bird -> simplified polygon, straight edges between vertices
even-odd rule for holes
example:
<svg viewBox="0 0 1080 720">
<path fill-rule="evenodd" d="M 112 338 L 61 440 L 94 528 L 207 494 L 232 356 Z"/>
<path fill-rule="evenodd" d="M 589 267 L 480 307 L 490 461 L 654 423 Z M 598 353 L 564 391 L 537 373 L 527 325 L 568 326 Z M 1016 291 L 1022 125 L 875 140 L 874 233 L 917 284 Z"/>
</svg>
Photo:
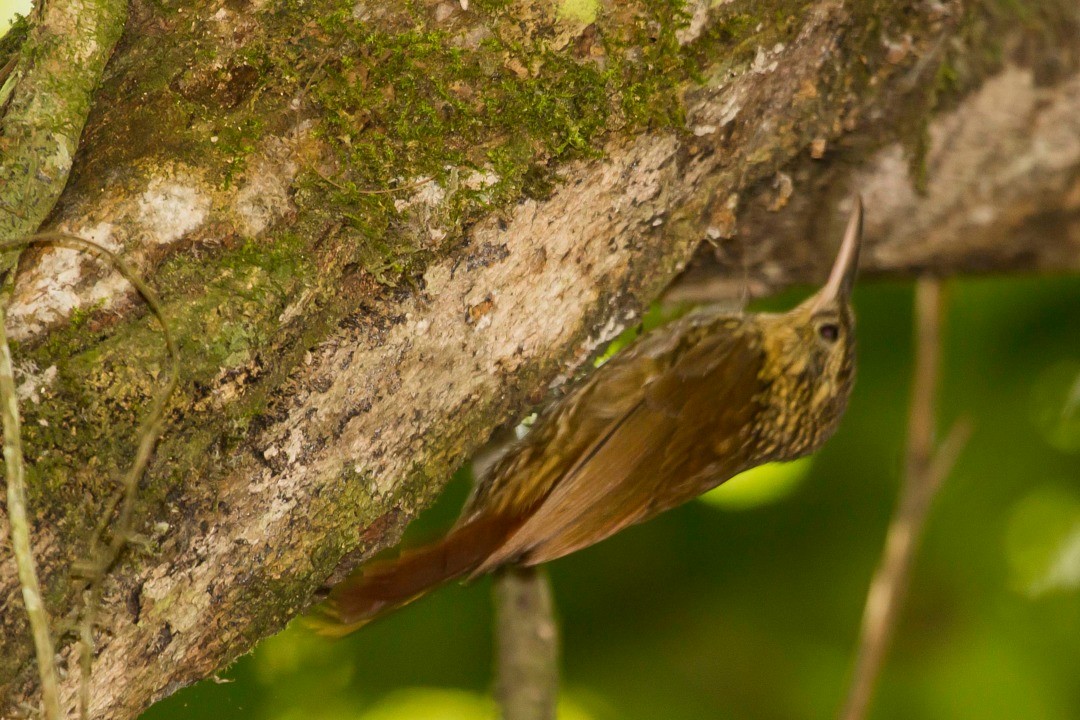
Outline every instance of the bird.
<svg viewBox="0 0 1080 720">
<path fill-rule="evenodd" d="M 851 299 L 861 245 L 863 208 L 857 195 L 836 257 L 823 288 L 787 313 L 755 313 L 705 306 L 645 334 L 611 358 L 538 416 L 530 430 L 480 477 L 456 524 L 441 538 L 393 558 L 366 564 L 333 588 L 315 614 L 314 628 L 323 635 L 342 636 L 452 580 L 473 578 L 507 566 L 530 567 L 556 560 L 691 500 L 745 470 L 773 461 L 790 461 L 817 451 L 836 430 L 851 392 L 855 370 L 855 322 Z"/>
</svg>

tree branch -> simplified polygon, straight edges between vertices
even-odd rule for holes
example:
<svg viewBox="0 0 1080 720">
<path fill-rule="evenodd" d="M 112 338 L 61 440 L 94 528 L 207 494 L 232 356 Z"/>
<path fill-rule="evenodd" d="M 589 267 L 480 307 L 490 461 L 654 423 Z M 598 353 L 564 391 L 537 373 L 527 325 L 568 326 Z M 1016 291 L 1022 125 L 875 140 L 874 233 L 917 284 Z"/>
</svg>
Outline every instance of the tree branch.
<svg viewBox="0 0 1080 720">
<path fill-rule="evenodd" d="M 877 161 L 910 146 L 941 117 L 963 121 L 992 103 L 994 87 L 1028 88 L 1018 121 L 999 126 L 1017 144 L 1016 165 L 983 171 L 990 196 L 971 186 L 943 208 L 961 217 L 974 200 L 1008 210 L 973 249 L 960 223 L 925 244 L 899 220 L 922 200 L 891 205 L 886 192 L 863 194 L 888 206 L 887 225 L 868 201 L 866 268 L 895 273 L 940 261 L 947 270 L 1080 265 L 1077 238 L 1013 231 L 1056 214 L 1076 214 L 1078 154 L 1069 143 L 1077 83 L 1075 7 L 1067 4 L 1047 37 L 1023 23 L 991 23 L 977 39 L 963 34 L 981 6 L 877 7 L 818 0 L 795 16 L 747 1 L 690 3 L 687 26 L 663 3 L 642 0 L 608 5 L 592 24 L 560 17 L 533 2 L 410 5 L 312 0 L 298 7 L 190 0 L 182 9 L 134 0 L 125 41 L 110 64 L 53 225 L 117 250 L 159 289 L 185 368 L 136 513 L 150 549 L 126 553 L 104 582 L 90 713 L 107 720 L 133 717 L 160 696 L 210 674 L 298 613 L 342 560 L 351 565 L 390 543 L 491 431 L 542 400 L 658 295 L 707 237 L 725 251 L 744 247 L 753 276 L 767 289 L 800 279 L 819 279 L 835 236 L 819 229 L 864 172 L 906 189 L 909 165 Z M 150 396 L 162 363 L 153 326 L 115 277 L 58 249 L 26 254 L 9 313 L 18 372 L 44 402 L 24 405 L 32 533 L 52 616 L 64 616 L 77 601 L 69 576 L 113 490 L 101 468 L 127 466 L 137 419 L 131 411 Z M 0 715 L 37 694 L 30 637 L 21 612 L 0 613 Z M 950 99 L 953 116 L 926 100 L 937 76 L 915 69 L 948 60 L 938 46 L 974 58 L 1001 56 L 1003 65 L 979 68 Z M 0 558 L 0 602 L 19 608 L 15 566 Z M 1062 55 L 1053 78 L 1033 68 L 1041 53 Z M 883 35 L 912 39 L 902 59 L 883 46 Z M 427 176 L 435 179 L 402 193 L 357 192 L 410 185 Z M 59 652 L 70 661 L 75 643 L 65 636 Z M 77 683 L 69 677 L 60 690 L 69 703 Z M 1039 143 L 1021 141 L 1032 118 Z M 1010 51 L 1036 37 L 1037 53 Z M 931 187 L 945 165 L 927 165 Z M 950 146 L 932 133 L 931 148 Z"/>
<path fill-rule="evenodd" d="M 92 96 L 100 81 L 105 65 L 122 33 L 127 13 L 127 3 L 123 0 L 97 0 L 93 3 L 74 0 L 50 0 L 36 3 L 33 28 L 22 48 L 16 64 L 10 68 L 9 104 L 0 108 L 0 137 L 3 141 L 0 157 L 0 241 L 20 238 L 34 233 L 53 208 L 66 184 L 83 129 L 92 105 Z M 0 272 L 5 272 L 14 265 L 11 259 L 0 265 Z"/>
<path fill-rule="evenodd" d="M 542 568 L 511 568 L 503 569 L 495 578 L 496 636 L 496 697 L 501 707 L 503 720 L 555 720 L 559 683 L 559 640 L 551 589 L 546 570 Z"/>
<path fill-rule="evenodd" d="M 916 351 L 915 376 L 908 425 L 908 446 L 905 471 L 897 510 L 890 524 L 880 564 L 871 582 L 864 612 L 854 671 L 845 707 L 840 716 L 841 720 L 862 720 L 866 717 L 872 697 L 896 624 L 918 542 L 933 498 L 955 462 L 970 433 L 970 423 L 962 420 L 955 423 L 936 452 L 933 445 L 935 430 L 935 397 L 939 373 L 943 299 L 940 280 L 925 278 L 916 283 Z"/>
</svg>

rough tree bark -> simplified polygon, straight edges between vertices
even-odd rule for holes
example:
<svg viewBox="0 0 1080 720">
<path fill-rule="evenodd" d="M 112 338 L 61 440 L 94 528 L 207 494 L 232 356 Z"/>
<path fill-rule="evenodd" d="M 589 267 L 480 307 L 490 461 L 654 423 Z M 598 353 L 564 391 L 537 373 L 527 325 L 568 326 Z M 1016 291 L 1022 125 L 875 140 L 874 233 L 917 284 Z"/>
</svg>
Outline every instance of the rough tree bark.
<svg viewBox="0 0 1080 720">
<path fill-rule="evenodd" d="M 565 3 L 531 0 L 306 1 L 133 0 L 124 35 L 106 68 L 65 191 L 47 224 L 123 251 L 161 291 L 184 354 L 183 381 L 140 501 L 140 529 L 152 544 L 129 553 L 107 581 L 93 677 L 93 716 L 129 719 L 158 698 L 211 673 L 306 607 L 321 584 L 390 542 L 492 430 L 543 399 L 693 262 L 676 294 L 738 297 L 747 276 L 754 293 L 821 277 L 845 198 L 858 189 L 868 203 L 866 274 L 1080 268 L 1080 22 L 1073 0 L 1009 4 L 993 2 L 665 1 Z M 71 570 L 134 442 L 132 432 L 163 358 L 151 322 L 119 279 L 63 250 L 24 254 L 8 324 L 19 345 L 36 549 L 54 618 L 72 610 Z M 35 699 L 31 647 L 0 520 L 0 717 Z M 94 12 L 90 0 L 52 0 L 49 5 Z M 71 638 L 63 637 L 59 653 L 72 664 Z M 78 673 L 64 683 L 70 706 Z M 5 134 L 5 154 L 20 141 Z"/>
</svg>

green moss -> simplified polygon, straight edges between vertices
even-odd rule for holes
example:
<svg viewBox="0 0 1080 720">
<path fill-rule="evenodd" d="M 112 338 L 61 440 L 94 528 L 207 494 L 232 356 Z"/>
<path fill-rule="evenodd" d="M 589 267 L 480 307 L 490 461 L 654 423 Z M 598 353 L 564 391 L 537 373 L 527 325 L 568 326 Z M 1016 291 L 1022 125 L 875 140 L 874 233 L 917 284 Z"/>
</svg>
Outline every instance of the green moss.
<svg viewBox="0 0 1080 720">
<path fill-rule="evenodd" d="M 667 0 L 639 3 L 628 28 L 597 20 L 606 53 L 602 63 L 564 49 L 556 53 L 544 40 L 511 40 L 494 19 L 488 22 L 497 31 L 474 50 L 465 49 L 447 32 L 419 27 L 383 28 L 354 21 L 350 4 L 324 16 L 319 22 L 329 48 L 305 86 L 309 99 L 318 107 L 318 135 L 336 155 L 338 172 L 331 177 L 311 172 L 300 181 L 302 194 L 327 197 L 332 205 L 349 209 L 341 214 L 359 249 L 355 258 L 377 281 L 394 286 L 406 277 L 419 275 L 433 250 L 423 237 L 408 238 L 409 211 L 396 206 L 394 188 L 408 186 L 419 178 L 433 178 L 446 193 L 438 223 L 448 242 L 456 242 L 461 230 L 482 213 L 510 204 L 523 195 L 542 196 L 551 191 L 554 179 L 549 168 L 574 157 L 596 157 L 611 129 L 681 128 L 683 113 L 679 93 L 681 85 L 696 74 L 693 53 L 679 46 L 674 33 L 686 20 L 682 2 Z M 494 172 L 495 184 L 480 188 L 459 181 L 468 171 Z M 499 15 L 503 8 L 499 3 L 479 3 L 473 10 Z"/>
<path fill-rule="evenodd" d="M 188 436 L 164 438 L 159 453 L 169 471 L 148 484 L 143 498 L 150 503 L 160 502 L 168 493 L 181 489 L 195 497 L 206 494 L 205 488 L 191 487 L 192 478 L 206 475 L 208 458 L 241 444 L 254 419 L 266 410 L 268 400 L 258 381 L 272 378 L 276 383 L 291 370 L 314 334 L 327 332 L 317 313 L 303 333 L 282 336 L 279 318 L 290 299 L 301 295 L 301 288 L 316 283 L 315 270 L 297 236 L 286 236 L 270 247 L 248 242 L 222 253 L 211 263 L 181 256 L 173 258 L 159 271 L 158 282 L 182 361 L 181 385 L 172 405 L 187 414 L 207 415 L 207 423 L 192 423 Z M 54 331 L 41 346 L 15 349 L 20 362 L 31 362 L 42 370 L 54 364 L 58 370 L 51 386 L 41 389 L 42 403 L 24 403 L 24 435 L 28 458 L 33 466 L 32 490 L 75 512 L 67 521 L 80 528 L 93 516 L 84 502 L 64 502 L 72 497 L 92 497 L 96 504 L 105 503 L 117 477 L 133 456 L 138 425 L 163 371 L 165 354 L 157 322 L 148 314 L 119 328 L 108 328 L 108 317 L 93 311 L 82 311 L 69 326 Z M 224 405 L 215 401 L 216 388 L 234 382 L 239 397 Z"/>
<path fill-rule="evenodd" d="M 564 18 L 589 25 L 595 21 L 600 9 L 600 5 L 599 0 L 560 0 L 558 7 L 558 16 Z"/>
<path fill-rule="evenodd" d="M 679 129 L 684 125 L 684 108 L 680 96 L 683 85 L 689 80 L 701 80 L 695 52 L 679 45 L 676 33 L 689 19 L 681 0 L 660 0 L 655 2 L 644 3 L 627 32 L 615 36 L 608 43 L 607 49 L 620 87 L 620 105 L 629 129 L 641 127 Z"/>
<path fill-rule="evenodd" d="M 0 36 L 0 68 L 4 65 L 12 55 L 18 52 L 19 49 L 28 36 L 30 28 L 30 24 L 27 18 L 23 16 L 17 16 L 6 33 Z"/>
<path fill-rule="evenodd" d="M 414 30 L 396 33 L 359 28 L 334 15 L 322 21 L 327 31 L 344 33 L 351 52 L 326 63 L 310 94 L 320 108 L 320 136 L 340 158 L 341 172 L 333 178 L 309 177 L 306 181 L 320 187 L 312 192 L 329 193 L 334 204 L 351 209 L 343 217 L 363 248 L 357 259 L 378 281 L 394 285 L 399 277 L 420 272 L 428 256 L 419 242 L 403 246 L 405 215 L 395 206 L 393 190 L 425 176 L 452 190 L 446 197 L 441 226 L 452 237 L 481 213 L 519 197 L 534 168 L 559 160 L 595 153 L 594 143 L 605 127 L 609 106 L 605 76 L 596 68 L 544 49 L 510 45 L 493 38 L 477 53 L 454 47 L 446 33 Z M 454 176 L 470 170 L 496 173 L 492 187 L 470 187 Z M 537 75 L 520 77 L 507 67 L 513 57 L 523 67 L 537 66 Z"/>
</svg>

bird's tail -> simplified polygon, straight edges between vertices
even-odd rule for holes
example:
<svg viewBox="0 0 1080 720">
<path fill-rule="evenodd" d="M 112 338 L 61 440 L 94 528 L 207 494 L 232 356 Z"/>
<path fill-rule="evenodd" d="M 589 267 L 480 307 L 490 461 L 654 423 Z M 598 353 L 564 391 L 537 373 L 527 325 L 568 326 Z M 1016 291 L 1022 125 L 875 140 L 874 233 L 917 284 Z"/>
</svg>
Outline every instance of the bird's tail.
<svg viewBox="0 0 1080 720">
<path fill-rule="evenodd" d="M 328 598 L 309 620 L 309 625 L 321 635 L 340 637 L 355 631 L 377 618 L 407 604 L 449 581 L 464 577 L 480 566 L 505 539 L 515 524 L 494 518 L 480 518 L 456 528 L 436 542 L 404 552 L 397 558 L 373 563 L 361 568 L 331 590 Z"/>
</svg>

